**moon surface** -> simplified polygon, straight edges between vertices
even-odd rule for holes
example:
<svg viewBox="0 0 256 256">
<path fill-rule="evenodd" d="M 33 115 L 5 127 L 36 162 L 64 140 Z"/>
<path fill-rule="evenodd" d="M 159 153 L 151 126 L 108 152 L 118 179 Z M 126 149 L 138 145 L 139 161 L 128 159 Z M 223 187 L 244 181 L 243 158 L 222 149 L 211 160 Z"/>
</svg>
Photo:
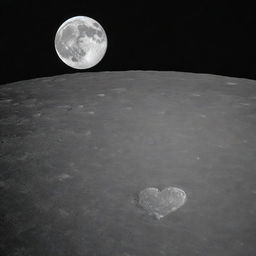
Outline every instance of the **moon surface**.
<svg viewBox="0 0 256 256">
<path fill-rule="evenodd" d="M 256 81 L 222 76 L 176 72 L 142 71 L 81 72 L 17 82 L 0 86 L 0 144 L 1 148 L 0 167 L 0 255 L 66 255 L 79 256 L 83 255 L 116 256 L 197 255 L 254 256 L 256 249 L 256 95 Z M 177 189 L 168 190 L 169 186 L 182 189 L 187 195 L 185 204 L 181 206 L 186 194 L 177 195 Z M 163 215 L 171 210 L 170 214 L 158 220 L 147 212 Z"/>
<path fill-rule="evenodd" d="M 101 61 L 105 54 L 107 47 L 107 37 L 105 32 L 102 26 L 95 20 L 89 17 L 83 16 L 76 16 L 67 20 L 61 25 L 57 31 L 55 38 L 55 49 L 60 59 L 67 65 L 73 68 L 78 69 L 88 69 L 96 65 Z"/>
</svg>

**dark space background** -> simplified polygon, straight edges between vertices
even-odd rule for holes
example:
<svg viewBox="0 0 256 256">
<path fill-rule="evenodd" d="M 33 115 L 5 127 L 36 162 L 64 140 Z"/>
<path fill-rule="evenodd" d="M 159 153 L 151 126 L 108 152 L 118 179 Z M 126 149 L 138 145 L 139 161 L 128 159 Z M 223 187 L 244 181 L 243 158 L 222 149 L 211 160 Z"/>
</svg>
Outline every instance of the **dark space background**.
<svg viewBox="0 0 256 256">
<path fill-rule="evenodd" d="M 145 3 L 141 1 L 116 1 L 112 3 L 108 1 L 69 1 L 1 0 L 0 7 L 1 34 L 0 43 L 1 54 L 0 75 L 0 84 L 27 79 L 75 72 L 129 70 L 161 70 L 202 73 L 206 73 L 245 78 L 256 79 L 256 45 L 255 28 L 256 20 L 255 9 L 245 1 L 224 1 L 220 2 L 214 1 L 166 1 L 162 3 L 158 0 Z M 99 64 L 88 70 L 75 70 L 65 65 L 58 57 L 55 51 L 54 44 L 55 33 L 61 24 L 67 19 L 78 15 L 88 16 L 98 21 L 103 27 L 107 34 L 108 40 L 108 48 L 104 58 Z"/>
</svg>

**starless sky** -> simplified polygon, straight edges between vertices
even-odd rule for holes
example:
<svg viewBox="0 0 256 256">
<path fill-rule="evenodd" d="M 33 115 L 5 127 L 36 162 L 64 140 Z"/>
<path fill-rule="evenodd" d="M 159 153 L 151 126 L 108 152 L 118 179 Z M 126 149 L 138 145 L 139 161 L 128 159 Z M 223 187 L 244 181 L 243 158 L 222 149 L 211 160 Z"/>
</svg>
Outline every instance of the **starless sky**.
<svg viewBox="0 0 256 256">
<path fill-rule="evenodd" d="M 256 40 L 255 31 L 256 20 L 255 9 L 246 2 L 236 1 L 192 1 L 146 1 L 114 1 L 81 1 L 70 1 L 46 0 L 42 1 L 28 0 L 1 0 L 0 7 L 1 35 L 0 45 L 1 49 L 1 71 L 0 84 L 27 79 L 68 73 L 121 70 L 166 70 L 186 72 L 206 73 L 256 79 Z M 56 31 L 63 22 L 71 17 L 80 15 L 88 16 L 96 20 L 103 26 L 108 38 L 108 49 L 102 61 L 93 68 L 86 70 L 75 70 L 65 65 L 58 57 L 55 51 L 54 42 Z"/>
</svg>

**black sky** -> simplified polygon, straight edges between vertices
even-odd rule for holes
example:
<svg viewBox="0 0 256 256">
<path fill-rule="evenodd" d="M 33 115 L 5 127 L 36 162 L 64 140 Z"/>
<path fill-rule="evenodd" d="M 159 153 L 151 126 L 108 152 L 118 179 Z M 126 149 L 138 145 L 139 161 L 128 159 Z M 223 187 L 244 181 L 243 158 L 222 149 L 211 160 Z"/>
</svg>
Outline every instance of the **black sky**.
<svg viewBox="0 0 256 256">
<path fill-rule="evenodd" d="M 0 84 L 32 78 L 79 72 L 107 71 L 118 70 L 168 70 L 186 72 L 206 73 L 256 79 L 256 40 L 255 31 L 256 17 L 254 8 L 244 2 L 237 3 L 229 1 L 218 2 L 214 1 L 150 1 L 145 2 L 141 1 L 116 1 L 112 3 L 108 1 L 47 1 L 33 1 L 1 0 L 0 7 L 1 35 L 0 45 L 1 49 L 1 71 Z M 61 62 L 54 49 L 54 37 L 59 26 L 67 19 L 79 15 L 88 16 L 98 21 L 103 27 L 107 34 L 108 40 L 108 48 L 104 58 L 99 64 L 92 68 L 84 71 L 72 69 Z"/>
</svg>

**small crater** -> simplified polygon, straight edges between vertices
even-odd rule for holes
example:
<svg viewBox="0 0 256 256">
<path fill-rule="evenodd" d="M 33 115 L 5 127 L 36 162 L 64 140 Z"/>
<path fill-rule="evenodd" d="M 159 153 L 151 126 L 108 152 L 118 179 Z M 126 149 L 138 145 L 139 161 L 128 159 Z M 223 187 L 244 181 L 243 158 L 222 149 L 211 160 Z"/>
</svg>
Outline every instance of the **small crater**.
<svg viewBox="0 0 256 256">
<path fill-rule="evenodd" d="M 87 131 L 86 131 L 85 135 L 88 136 L 89 136 L 93 133 L 89 130 Z"/>
<path fill-rule="evenodd" d="M 40 117 L 41 115 L 41 113 L 40 112 L 33 115 L 35 117 Z"/>
<path fill-rule="evenodd" d="M 229 82 L 231 81 L 225 83 L 228 85 L 237 85 L 237 83 L 235 82 Z"/>
<path fill-rule="evenodd" d="M 77 169 L 74 163 L 73 162 L 69 163 L 69 164 L 71 171 L 76 172 L 76 173 L 80 171 L 79 170 L 78 167 Z"/>
<path fill-rule="evenodd" d="M 59 209 L 59 214 L 64 218 L 69 217 L 70 213 L 67 211 L 63 209 Z"/>
<path fill-rule="evenodd" d="M 0 104 L 3 104 L 1 103 L 6 104 L 7 104 L 13 101 L 12 99 L 0 99 Z"/>
<path fill-rule="evenodd" d="M 58 180 L 61 181 L 72 178 L 69 174 L 64 173 L 60 175 L 57 177 Z"/>
<path fill-rule="evenodd" d="M 72 110 L 72 106 L 70 105 L 60 105 L 58 106 L 57 107 L 57 108 L 64 109 L 67 111 L 68 111 Z"/>
<path fill-rule="evenodd" d="M 201 95 L 197 93 L 192 93 L 191 96 L 196 97 L 200 97 Z"/>
<path fill-rule="evenodd" d="M 124 109 L 129 111 L 132 110 L 132 107 L 128 106 L 129 107 L 125 107 Z"/>
<path fill-rule="evenodd" d="M 122 93 L 126 91 L 126 88 L 120 88 L 122 87 L 118 88 L 112 88 L 111 91 L 118 93 Z"/>
<path fill-rule="evenodd" d="M 245 106 L 250 106 L 250 103 L 242 102 L 238 104 Z"/>
</svg>

